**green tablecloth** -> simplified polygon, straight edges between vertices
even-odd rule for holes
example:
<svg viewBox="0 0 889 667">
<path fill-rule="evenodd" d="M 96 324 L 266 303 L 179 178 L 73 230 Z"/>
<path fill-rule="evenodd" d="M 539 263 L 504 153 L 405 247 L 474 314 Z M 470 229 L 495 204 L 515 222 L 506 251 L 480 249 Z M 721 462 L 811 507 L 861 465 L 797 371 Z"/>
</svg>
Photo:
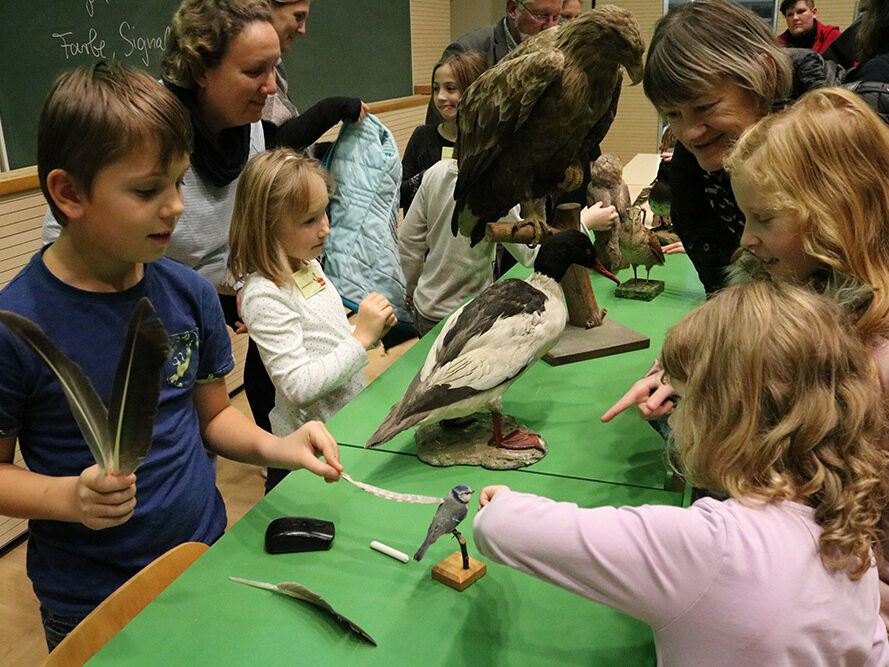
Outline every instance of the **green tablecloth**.
<svg viewBox="0 0 889 667">
<path fill-rule="evenodd" d="M 503 566 L 487 563 L 488 573 L 461 594 L 431 579 L 431 567 L 457 549 L 450 536 L 435 542 L 422 562 L 402 563 L 368 548 L 374 539 L 412 555 L 423 538 L 436 506 L 400 504 L 376 498 L 344 482 L 328 485 L 304 472 L 290 475 L 95 656 L 90 665 L 541 665 L 643 665 L 655 663 L 651 629 L 634 619 Z M 423 465 L 412 456 L 344 448 L 343 463 L 354 478 L 400 492 L 443 495 L 454 485 L 467 482 L 476 492 L 467 518 L 461 526 L 472 556 L 479 557 L 472 546 L 471 525 L 481 487 L 494 482 L 587 506 L 655 503 L 679 505 L 682 496 L 676 493 L 517 472 L 496 472 L 466 467 L 439 469 Z M 287 514 L 328 519 L 336 524 L 336 537 L 329 551 L 268 556 L 263 549 L 263 533 L 270 520 Z M 343 632 L 335 623 L 301 602 L 228 581 L 228 575 L 270 582 L 297 581 L 325 597 L 335 608 L 367 631 L 380 645 L 375 648 Z"/>
<path fill-rule="evenodd" d="M 602 424 L 598 419 L 631 385 L 647 371 L 659 351 L 667 330 L 703 300 L 703 290 L 691 263 L 685 255 L 669 255 L 665 267 L 654 267 L 652 277 L 666 281 L 665 291 L 650 303 L 614 298 L 615 285 L 598 275 L 592 277 L 598 303 L 608 311 L 608 317 L 651 338 L 651 348 L 555 367 L 539 362 L 516 381 L 503 397 L 504 412 L 515 417 L 545 438 L 549 446 L 549 454 L 527 471 L 658 488 L 663 488 L 666 480 L 662 438 L 630 409 L 608 424 Z M 362 446 L 381 422 L 392 405 L 397 402 L 424 361 L 437 333 L 437 329 L 422 339 L 351 402 L 348 407 L 329 420 L 327 426 L 341 444 Z M 413 427 L 375 449 L 399 452 L 415 452 Z M 515 267 L 509 276 L 527 276 L 528 269 Z M 632 273 L 625 269 L 620 277 L 626 279 Z"/>
<path fill-rule="evenodd" d="M 533 665 L 548 664 L 643 665 L 656 663 L 651 631 L 644 623 L 492 562 L 486 575 L 461 594 L 431 579 L 431 567 L 457 549 L 449 536 L 432 545 L 423 561 L 403 564 L 368 548 L 373 539 L 412 555 L 421 542 L 436 507 L 395 503 L 379 499 L 343 482 L 329 486 L 304 471 L 290 475 L 97 654 L 90 664 L 101 665 Z M 557 367 L 538 363 L 505 394 L 504 409 L 545 436 L 551 451 L 541 462 L 520 471 L 490 471 L 470 467 L 432 468 L 413 456 L 413 428 L 375 451 L 360 448 L 420 368 L 434 336 L 423 339 L 327 424 L 341 444 L 342 463 L 355 479 L 403 493 L 443 496 L 456 484 L 465 483 L 477 490 L 463 528 L 472 556 L 471 521 L 482 486 L 497 483 L 586 506 L 658 503 L 682 505 L 683 495 L 663 489 L 666 476 L 661 438 L 632 413 L 624 414 L 605 426 L 598 417 L 647 369 L 660 348 L 666 330 L 704 298 L 688 258 L 672 255 L 654 276 L 667 282 L 666 291 L 650 304 L 614 299 L 612 283 L 594 278 L 597 299 L 613 319 L 651 337 L 651 349 Z M 308 516 L 334 521 L 337 535 L 330 551 L 268 556 L 262 543 L 267 523 L 282 516 Z M 228 575 L 269 582 L 297 581 L 325 597 L 337 610 L 365 629 L 380 645 L 374 649 L 303 603 L 228 581 Z"/>
</svg>

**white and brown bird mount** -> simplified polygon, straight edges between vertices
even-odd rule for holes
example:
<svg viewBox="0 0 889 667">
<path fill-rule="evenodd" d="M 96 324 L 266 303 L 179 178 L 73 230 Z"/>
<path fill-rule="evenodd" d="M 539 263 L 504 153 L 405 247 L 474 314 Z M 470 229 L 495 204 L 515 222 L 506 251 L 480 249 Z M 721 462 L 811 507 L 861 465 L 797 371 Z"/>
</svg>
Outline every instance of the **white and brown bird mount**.
<svg viewBox="0 0 889 667">
<path fill-rule="evenodd" d="M 634 276 L 632 280 L 623 281 L 615 290 L 615 296 L 628 299 L 650 301 L 664 290 L 664 281 L 650 280 L 650 271 L 653 266 L 659 266 L 665 264 L 665 257 L 660 242 L 654 233 L 645 226 L 645 210 L 638 206 L 630 206 L 625 217 L 620 220 L 618 236 L 620 249 L 632 268 Z M 638 279 L 637 269 L 640 265 L 646 267 L 646 280 Z"/>
<path fill-rule="evenodd" d="M 554 366 L 607 356 L 649 347 L 651 339 L 605 316 L 607 311 L 598 305 L 591 282 L 590 271 L 583 266 L 571 265 L 560 283 L 564 293 L 568 315 L 568 323 L 558 341 L 542 358 L 547 363 Z M 550 235 L 566 229 L 581 230 L 580 205 L 574 202 L 557 206 L 545 228 L 545 234 Z M 530 242 L 535 231 L 530 227 L 521 227 L 514 229 L 512 223 L 488 223 L 485 240 L 489 242 Z M 607 270 L 600 273 L 619 284 L 618 280 Z M 594 246 L 597 258 L 601 264 L 600 249 Z"/>
</svg>

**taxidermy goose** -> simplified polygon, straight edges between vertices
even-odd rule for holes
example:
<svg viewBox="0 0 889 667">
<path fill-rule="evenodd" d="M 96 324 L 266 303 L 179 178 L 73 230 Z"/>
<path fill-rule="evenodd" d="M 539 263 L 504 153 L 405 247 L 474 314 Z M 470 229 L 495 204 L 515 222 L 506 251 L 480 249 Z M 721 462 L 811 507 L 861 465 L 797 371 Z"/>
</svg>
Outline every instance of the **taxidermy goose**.
<svg viewBox="0 0 889 667">
<path fill-rule="evenodd" d="M 534 264 L 534 271 L 526 280 L 508 279 L 495 282 L 450 316 L 429 352 L 424 365 L 399 401 L 364 446 L 375 447 L 414 425 L 469 415 L 486 408 L 492 412 L 493 432 L 490 444 L 513 449 L 542 448 L 539 436 L 532 433 L 514 433 L 504 436 L 501 429 L 501 396 L 515 380 L 556 343 L 566 324 L 567 312 L 559 282 L 571 264 L 579 264 L 609 276 L 596 257 L 593 245 L 586 233 L 570 230 L 554 234 L 543 241 Z"/>
</svg>

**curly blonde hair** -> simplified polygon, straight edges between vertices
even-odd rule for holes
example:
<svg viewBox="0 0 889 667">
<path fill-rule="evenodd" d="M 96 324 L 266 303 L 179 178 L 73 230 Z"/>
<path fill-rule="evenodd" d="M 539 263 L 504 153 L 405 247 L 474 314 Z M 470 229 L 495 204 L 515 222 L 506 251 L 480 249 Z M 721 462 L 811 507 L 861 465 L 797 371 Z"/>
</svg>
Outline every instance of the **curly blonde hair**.
<svg viewBox="0 0 889 667">
<path fill-rule="evenodd" d="M 744 132 L 725 160 L 725 168 L 732 175 L 742 174 L 758 186 L 762 199 L 769 209 L 792 211 L 800 221 L 805 251 L 829 267 L 852 275 L 874 288 L 874 299 L 855 324 L 865 338 L 889 337 L 889 160 L 889 129 L 858 95 L 840 88 L 824 88 L 810 91 L 789 109 L 766 117 Z"/>
<path fill-rule="evenodd" d="M 286 148 L 282 148 L 261 153 L 250 160 L 239 178 L 230 230 L 230 254 L 229 265 L 235 280 L 244 280 L 249 273 L 257 272 L 280 286 L 286 283 L 292 273 L 289 261 L 278 241 L 277 226 L 286 219 L 304 218 L 309 212 L 309 195 L 313 177 L 320 177 L 324 182 L 330 195 L 333 191 L 333 181 L 329 174 L 321 168 L 318 161 Z"/>
<path fill-rule="evenodd" d="M 170 30 L 161 64 L 163 78 L 180 87 L 190 89 L 196 87 L 196 81 L 208 70 L 215 68 L 223 59 L 232 40 L 242 32 L 245 26 L 255 21 L 264 21 L 274 25 L 268 0 L 183 0 L 173 16 Z"/>
<path fill-rule="evenodd" d="M 855 334 L 837 304 L 807 289 L 787 284 L 756 281 L 724 289 L 674 327 L 665 339 L 661 359 L 667 378 L 685 386 L 671 420 L 682 469 L 696 485 L 723 491 L 740 502 L 769 502 L 786 498 L 812 506 L 816 523 L 823 528 L 818 548 L 824 565 L 846 571 L 850 579 L 860 578 L 872 564 L 872 553 L 879 553 L 878 525 L 887 497 L 887 455 L 876 446 L 885 426 L 873 356 Z"/>
</svg>

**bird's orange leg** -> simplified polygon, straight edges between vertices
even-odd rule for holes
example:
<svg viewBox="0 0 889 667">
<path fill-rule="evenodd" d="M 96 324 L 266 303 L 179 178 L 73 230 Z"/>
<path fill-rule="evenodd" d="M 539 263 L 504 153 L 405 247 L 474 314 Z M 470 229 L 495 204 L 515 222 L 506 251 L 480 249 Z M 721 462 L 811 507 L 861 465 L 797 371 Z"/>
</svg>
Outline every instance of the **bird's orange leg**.
<svg viewBox="0 0 889 667">
<path fill-rule="evenodd" d="M 516 450 L 531 449 L 537 449 L 545 454 L 546 450 L 544 446 L 545 442 L 539 435 L 531 432 L 524 432 L 514 431 L 505 436 L 502 433 L 502 414 L 498 411 L 492 411 L 492 419 L 493 433 L 492 438 L 488 441 L 490 445 Z"/>
</svg>

